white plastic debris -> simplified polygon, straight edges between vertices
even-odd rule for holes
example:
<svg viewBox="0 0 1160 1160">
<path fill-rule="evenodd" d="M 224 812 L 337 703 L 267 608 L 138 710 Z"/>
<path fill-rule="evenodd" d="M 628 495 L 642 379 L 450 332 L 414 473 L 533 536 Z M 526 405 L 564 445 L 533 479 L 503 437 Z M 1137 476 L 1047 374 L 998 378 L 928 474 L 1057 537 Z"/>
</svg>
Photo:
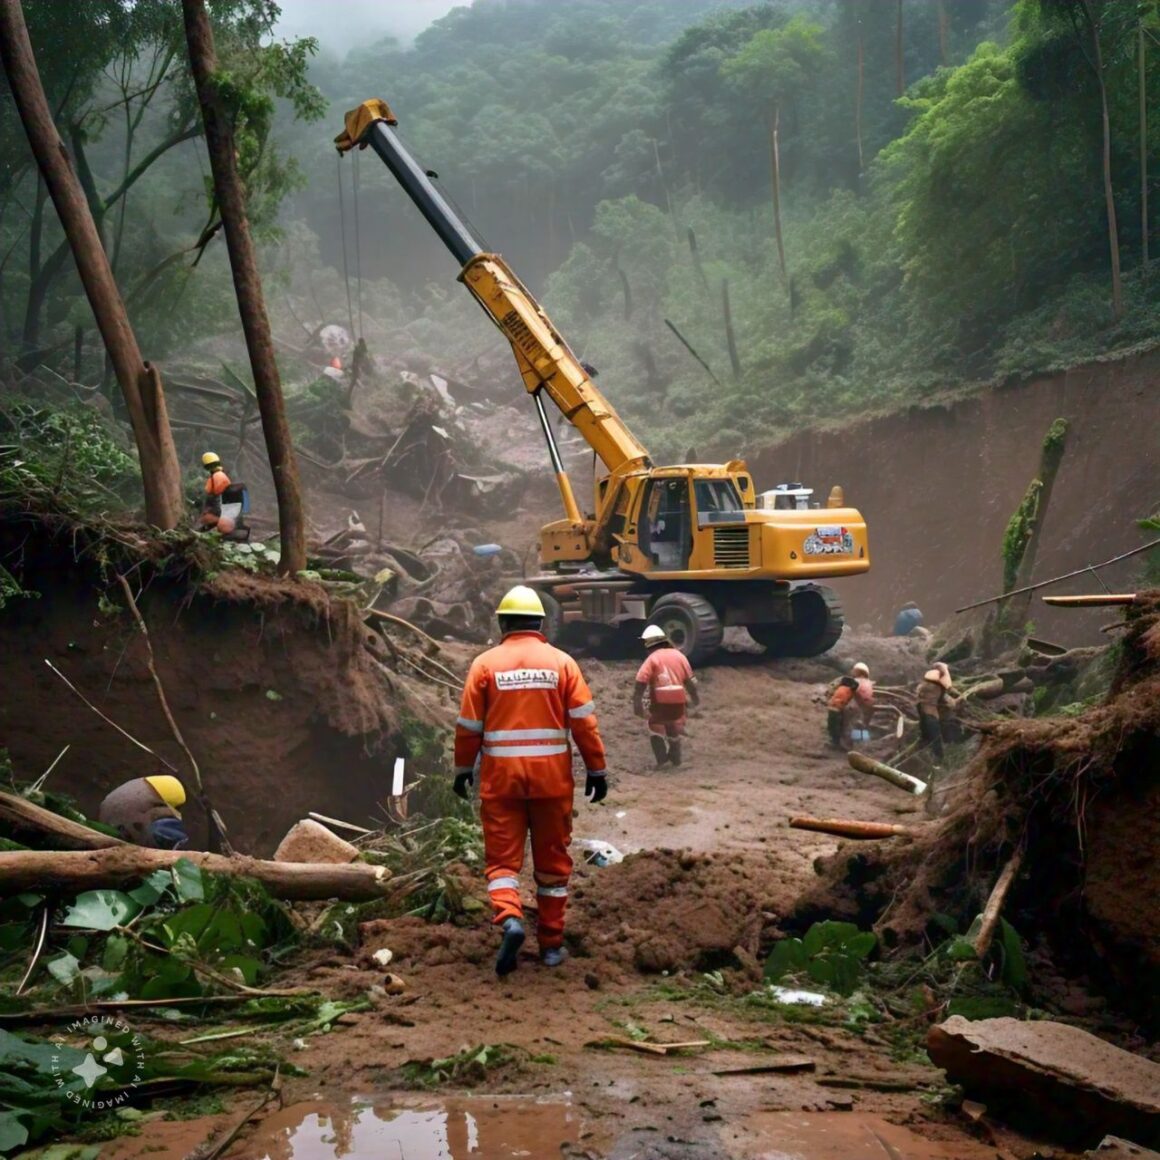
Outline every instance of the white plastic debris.
<svg viewBox="0 0 1160 1160">
<path fill-rule="evenodd" d="M 779 1002 L 790 1005 L 805 1005 L 819 1007 L 825 1005 L 828 1000 L 826 996 L 820 993 L 788 988 L 777 985 L 770 985 L 768 989 L 774 998 Z"/>
<path fill-rule="evenodd" d="M 381 948 L 373 953 L 372 957 L 376 964 L 384 968 L 389 965 L 393 958 L 393 952 L 388 948 Z"/>
<path fill-rule="evenodd" d="M 576 839 L 572 844 L 587 852 L 586 860 L 600 867 L 617 864 L 623 861 L 624 855 L 608 842 L 602 840 L 588 839 Z"/>
</svg>

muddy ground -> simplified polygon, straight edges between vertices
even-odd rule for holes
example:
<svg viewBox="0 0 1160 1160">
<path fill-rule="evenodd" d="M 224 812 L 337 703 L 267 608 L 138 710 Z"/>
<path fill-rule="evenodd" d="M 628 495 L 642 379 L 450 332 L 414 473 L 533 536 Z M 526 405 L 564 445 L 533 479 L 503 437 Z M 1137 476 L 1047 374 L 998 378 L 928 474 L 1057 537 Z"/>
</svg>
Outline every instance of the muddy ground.
<svg viewBox="0 0 1160 1160">
<path fill-rule="evenodd" d="M 474 924 L 433 926 L 417 918 L 368 923 L 363 948 L 352 958 L 329 954 L 304 970 L 302 980 L 335 996 L 358 997 L 383 978 L 370 954 L 386 946 L 395 954 L 390 968 L 407 982 L 405 995 L 377 1000 L 375 1010 L 347 1017 L 344 1029 L 312 1037 L 293 1059 L 309 1076 L 287 1080 L 283 1097 L 291 1109 L 258 1122 L 227 1154 L 235 1160 L 389 1154 L 361 1143 L 351 1099 L 364 1098 L 389 1119 L 414 1102 L 407 1064 L 452 1056 L 468 1046 L 507 1044 L 519 1049 L 516 1061 L 450 1086 L 567 1105 L 522 1153 L 486 1139 L 486 1116 L 470 1119 L 483 1141 L 478 1151 L 407 1151 L 406 1156 L 448 1154 L 691 1158 L 772 1156 L 993 1157 L 997 1151 L 963 1118 L 940 1107 L 944 1078 L 915 1047 L 900 1052 L 899 1028 L 834 1025 L 805 1013 L 799 1023 L 725 996 L 707 972 L 725 969 L 734 988 L 747 972 L 758 986 L 760 939 L 814 878 L 813 859 L 836 848 L 833 839 L 786 828 L 787 816 L 798 813 L 921 823 L 912 801 L 889 786 L 853 773 L 824 743 L 822 695 L 826 666 L 740 656 L 703 672 L 703 708 L 690 724 L 686 763 L 679 769 L 654 769 L 644 728 L 630 712 L 631 662 L 586 662 L 610 752 L 611 793 L 600 807 L 577 801 L 576 835 L 606 840 L 630 856 L 619 866 L 578 868 L 569 918 L 570 960 L 557 972 L 539 966 L 531 937 L 516 975 L 499 982 L 491 970 L 496 938 L 482 913 Z M 106 1159 L 182 1154 L 214 1127 L 211 1120 L 152 1126 L 147 1136 L 118 1143 Z M 709 1039 L 711 1046 L 680 1055 L 654 1056 L 588 1046 L 637 1027 L 662 1043 Z M 717 1073 L 769 1064 L 789 1054 L 809 1057 L 815 1070 L 799 1075 Z M 779 1152 L 807 1122 L 824 1130 L 807 1151 Z M 1035 1143 L 1013 1136 L 1005 1141 L 1013 1156 L 1035 1155 Z M 469 872 L 474 892 L 485 898 L 481 878 Z M 922 661 L 899 654 L 902 669 Z"/>
</svg>

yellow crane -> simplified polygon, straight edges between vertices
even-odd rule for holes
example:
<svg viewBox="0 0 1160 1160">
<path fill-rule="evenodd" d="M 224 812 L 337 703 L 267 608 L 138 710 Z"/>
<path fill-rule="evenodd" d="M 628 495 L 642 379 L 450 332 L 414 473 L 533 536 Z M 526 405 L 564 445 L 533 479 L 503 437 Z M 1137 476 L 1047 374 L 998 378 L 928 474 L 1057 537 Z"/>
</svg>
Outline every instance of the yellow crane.
<svg viewBox="0 0 1160 1160">
<path fill-rule="evenodd" d="M 539 541 L 540 573 L 524 581 L 541 592 L 547 612 L 546 632 L 556 640 L 571 626 L 592 631 L 638 633 L 646 623 L 658 624 L 694 663 L 718 650 L 726 626 L 741 625 L 774 656 L 811 656 L 828 650 L 841 635 L 843 620 L 836 594 L 817 580 L 866 572 L 870 565 L 866 526 L 858 510 L 845 505 L 841 487 L 832 488 L 824 509 L 810 503 L 810 489 L 786 483 L 759 496 L 745 461 L 736 458 L 724 464 L 655 465 L 558 332 L 538 302 L 498 254 L 486 251 L 396 134 L 397 120 L 384 100 L 370 100 L 348 113 L 336 145 L 341 152 L 370 146 L 379 156 L 462 267 L 458 276 L 510 343 L 526 390 L 533 399 L 561 496 L 565 517 L 542 527 Z M 559 454 L 543 401 L 547 397 L 588 443 L 606 470 L 596 480 L 590 512 L 581 509 Z"/>
</svg>

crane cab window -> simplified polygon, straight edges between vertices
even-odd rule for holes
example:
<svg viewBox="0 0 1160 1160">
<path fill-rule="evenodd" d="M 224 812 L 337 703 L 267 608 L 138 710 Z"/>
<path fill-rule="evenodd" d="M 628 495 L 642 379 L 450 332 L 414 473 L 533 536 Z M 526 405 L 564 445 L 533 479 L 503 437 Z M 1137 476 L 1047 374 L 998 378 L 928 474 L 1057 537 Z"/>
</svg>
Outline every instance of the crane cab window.
<svg viewBox="0 0 1160 1160">
<path fill-rule="evenodd" d="M 639 529 L 640 545 L 659 570 L 682 570 L 687 568 L 692 546 L 692 533 L 689 482 L 686 478 L 649 480 L 642 506 L 643 518 Z"/>
<path fill-rule="evenodd" d="M 699 479 L 694 482 L 698 527 L 703 527 L 714 524 L 744 522 L 744 507 L 734 483 L 728 479 Z"/>
</svg>

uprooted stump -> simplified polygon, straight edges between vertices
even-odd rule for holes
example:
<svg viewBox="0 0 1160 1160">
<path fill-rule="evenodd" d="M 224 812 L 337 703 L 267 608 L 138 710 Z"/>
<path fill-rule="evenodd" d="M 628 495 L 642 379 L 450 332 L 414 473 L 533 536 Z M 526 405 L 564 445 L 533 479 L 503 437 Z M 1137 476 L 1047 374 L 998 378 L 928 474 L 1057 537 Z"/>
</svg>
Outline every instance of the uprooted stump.
<svg viewBox="0 0 1160 1160">
<path fill-rule="evenodd" d="M 1131 1010 L 1154 1030 L 1160 1017 L 1152 998 L 1160 985 L 1160 592 L 1150 592 L 1130 610 L 1118 668 L 1104 702 L 1076 716 L 997 722 L 983 726 L 984 744 L 963 775 L 945 817 L 908 844 L 847 847 L 818 865 L 822 881 L 801 900 L 791 922 L 796 928 L 827 916 L 874 926 L 885 948 L 918 944 L 927 936 L 939 941 L 936 915 L 952 916 L 964 931 L 981 911 L 999 873 L 1017 848 L 1025 851 L 1022 869 L 1008 896 L 1004 913 L 1026 939 L 1042 934 L 1061 961 L 1117 995 L 1117 1006 Z"/>
</svg>

